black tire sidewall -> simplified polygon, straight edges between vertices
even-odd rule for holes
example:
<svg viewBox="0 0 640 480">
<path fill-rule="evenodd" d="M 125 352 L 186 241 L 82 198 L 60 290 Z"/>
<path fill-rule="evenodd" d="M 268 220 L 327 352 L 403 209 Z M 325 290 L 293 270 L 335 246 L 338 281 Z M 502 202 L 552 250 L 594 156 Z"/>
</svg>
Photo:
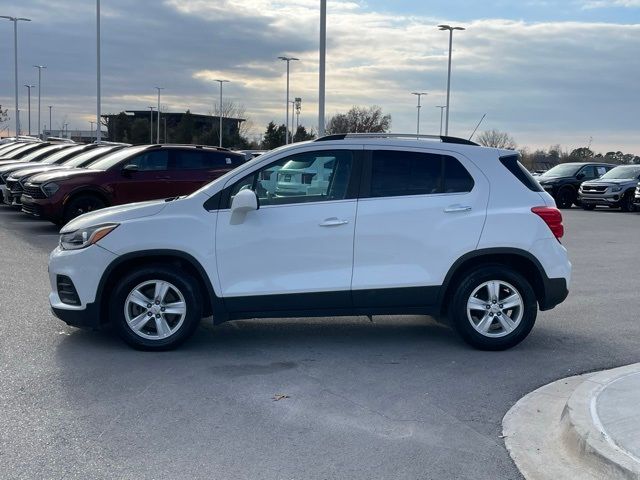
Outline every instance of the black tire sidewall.
<svg viewBox="0 0 640 480">
<path fill-rule="evenodd" d="M 76 205 L 87 199 L 91 199 L 98 202 L 103 206 L 101 207 L 90 211 L 95 211 L 107 206 L 105 202 L 101 198 L 96 195 L 86 194 L 81 194 L 72 198 L 69 202 L 65 208 L 64 213 L 64 219 L 65 223 L 67 223 L 78 216 L 73 213 L 76 208 Z"/>
<path fill-rule="evenodd" d="M 109 300 L 109 317 L 114 328 L 120 337 L 132 347 L 143 350 L 168 350 L 176 347 L 192 336 L 202 317 L 202 302 L 197 281 L 187 273 L 175 267 L 161 265 L 155 266 L 151 265 L 143 267 L 127 274 L 118 281 L 118 285 L 113 291 Z M 138 285 L 149 280 L 164 280 L 169 282 L 179 289 L 185 299 L 187 307 L 187 314 L 180 329 L 168 338 L 160 340 L 151 340 L 140 337 L 131 330 L 126 321 L 124 313 L 125 301 L 130 292 Z"/>
<path fill-rule="evenodd" d="M 535 293 L 530 283 L 519 273 L 509 267 L 497 265 L 491 265 L 472 270 L 463 276 L 456 287 L 450 308 L 450 317 L 452 325 L 464 341 L 476 348 L 483 350 L 503 350 L 515 346 L 527 337 L 535 323 L 537 315 L 537 301 Z M 517 328 L 511 333 L 503 337 L 493 338 L 484 336 L 476 331 L 470 323 L 467 317 L 467 302 L 473 290 L 483 283 L 492 280 L 502 280 L 514 286 L 520 294 L 524 303 L 523 317 Z"/>
<path fill-rule="evenodd" d="M 632 212 L 635 210 L 634 199 L 635 195 L 635 191 L 626 192 L 621 203 L 621 207 L 622 211 L 627 212 Z"/>
<path fill-rule="evenodd" d="M 572 204 L 573 204 L 575 195 L 574 196 L 573 190 L 569 187 L 562 187 L 558 192 L 556 200 L 557 200 L 557 204 L 558 208 L 565 209 L 571 208 Z M 563 199 L 566 195 L 566 202 L 564 202 Z"/>
</svg>

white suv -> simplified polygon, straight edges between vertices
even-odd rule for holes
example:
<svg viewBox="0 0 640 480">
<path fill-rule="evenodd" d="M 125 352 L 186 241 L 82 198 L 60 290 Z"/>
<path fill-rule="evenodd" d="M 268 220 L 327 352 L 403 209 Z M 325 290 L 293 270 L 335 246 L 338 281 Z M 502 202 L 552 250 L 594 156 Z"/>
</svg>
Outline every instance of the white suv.
<svg viewBox="0 0 640 480">
<path fill-rule="evenodd" d="M 566 298 L 572 267 L 559 240 L 563 234 L 562 218 L 552 199 L 519 163 L 516 152 L 480 147 L 465 140 L 448 137 L 419 138 L 399 135 L 334 135 L 273 150 L 235 169 L 187 197 L 119 206 L 82 215 L 62 228 L 59 246 L 50 256 L 51 305 L 55 314 L 70 325 L 97 328 L 110 321 L 125 341 L 134 347 L 153 350 L 173 348 L 190 336 L 202 318 L 211 315 L 215 323 L 241 318 L 403 314 L 426 314 L 448 319 L 466 342 L 480 349 L 506 349 L 522 341 L 533 327 L 538 310 L 552 309 Z M 274 196 L 260 184 L 265 172 L 275 172 L 291 162 L 313 163 L 316 158 L 332 160 L 324 188 L 301 190 L 298 195 Z"/>
</svg>

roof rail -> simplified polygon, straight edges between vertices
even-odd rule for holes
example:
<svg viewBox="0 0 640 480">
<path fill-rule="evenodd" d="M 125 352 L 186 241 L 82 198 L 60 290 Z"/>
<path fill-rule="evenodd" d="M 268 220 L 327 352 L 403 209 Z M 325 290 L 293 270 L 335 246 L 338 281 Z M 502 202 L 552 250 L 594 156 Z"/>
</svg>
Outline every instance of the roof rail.
<svg viewBox="0 0 640 480">
<path fill-rule="evenodd" d="M 342 140 L 348 138 L 397 138 L 420 139 L 438 140 L 444 143 L 459 144 L 465 145 L 480 146 L 476 143 L 467 139 L 457 137 L 434 135 L 427 135 L 384 133 L 347 133 L 345 134 L 333 134 L 320 137 L 314 140 L 316 142 L 323 141 Z"/>
</svg>

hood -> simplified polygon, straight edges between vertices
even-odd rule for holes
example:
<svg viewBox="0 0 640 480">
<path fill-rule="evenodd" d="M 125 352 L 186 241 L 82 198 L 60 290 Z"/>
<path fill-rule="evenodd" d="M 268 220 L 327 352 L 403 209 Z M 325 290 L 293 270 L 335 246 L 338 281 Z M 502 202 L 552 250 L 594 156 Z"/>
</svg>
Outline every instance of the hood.
<svg viewBox="0 0 640 480">
<path fill-rule="evenodd" d="M 47 183 L 51 181 L 62 181 L 76 176 L 83 175 L 94 175 L 103 171 L 99 170 L 94 170 L 79 168 L 73 168 L 75 169 L 56 170 L 49 172 L 39 174 L 33 177 L 31 180 L 32 183 L 41 184 Z"/>
<path fill-rule="evenodd" d="M 26 163 L 24 162 L 19 162 L 21 161 L 17 159 L 11 160 L 4 160 L 0 159 L 0 167 L 2 166 L 15 164 L 16 163 Z"/>
<path fill-rule="evenodd" d="M 12 172 L 10 176 L 19 179 L 28 176 L 34 175 L 52 170 L 57 170 L 61 169 L 68 168 L 60 165 L 41 165 L 43 166 L 22 167 Z"/>
<path fill-rule="evenodd" d="M 1 175 L 7 172 L 26 167 L 33 165 L 27 162 L 11 162 L 13 163 L 5 164 L 0 164 L 0 175 Z"/>
<path fill-rule="evenodd" d="M 536 177 L 539 183 L 543 184 L 544 183 L 548 183 L 566 179 L 574 178 L 570 176 L 566 176 L 550 177 L 541 175 L 541 176 Z"/>
<path fill-rule="evenodd" d="M 158 200 L 128 204 L 106 208 L 84 214 L 76 218 L 64 226 L 61 231 L 68 232 L 88 227 L 106 223 L 118 223 L 139 218 L 156 215 L 162 211 L 168 203 L 164 200 Z"/>
<path fill-rule="evenodd" d="M 635 178 L 631 178 L 627 179 L 601 179 L 591 180 L 583 183 L 583 185 L 618 185 L 633 184 L 637 184 L 638 180 Z"/>
</svg>

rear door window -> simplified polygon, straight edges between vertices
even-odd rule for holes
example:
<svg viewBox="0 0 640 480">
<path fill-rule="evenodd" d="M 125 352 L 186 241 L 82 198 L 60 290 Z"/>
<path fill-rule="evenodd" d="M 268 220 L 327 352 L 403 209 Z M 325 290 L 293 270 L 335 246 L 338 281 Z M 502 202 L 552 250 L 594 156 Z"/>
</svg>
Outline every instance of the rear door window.
<svg viewBox="0 0 640 480">
<path fill-rule="evenodd" d="M 405 151 L 381 150 L 376 150 L 372 152 L 371 165 L 371 179 L 369 196 L 374 197 L 386 197 L 470 192 L 474 185 L 473 178 L 461 163 L 454 157 L 446 155 Z"/>
<path fill-rule="evenodd" d="M 160 171 L 168 169 L 169 157 L 168 152 L 166 149 L 154 150 L 147 151 L 126 162 L 126 166 L 132 164 L 137 166 L 139 171 Z"/>
</svg>

